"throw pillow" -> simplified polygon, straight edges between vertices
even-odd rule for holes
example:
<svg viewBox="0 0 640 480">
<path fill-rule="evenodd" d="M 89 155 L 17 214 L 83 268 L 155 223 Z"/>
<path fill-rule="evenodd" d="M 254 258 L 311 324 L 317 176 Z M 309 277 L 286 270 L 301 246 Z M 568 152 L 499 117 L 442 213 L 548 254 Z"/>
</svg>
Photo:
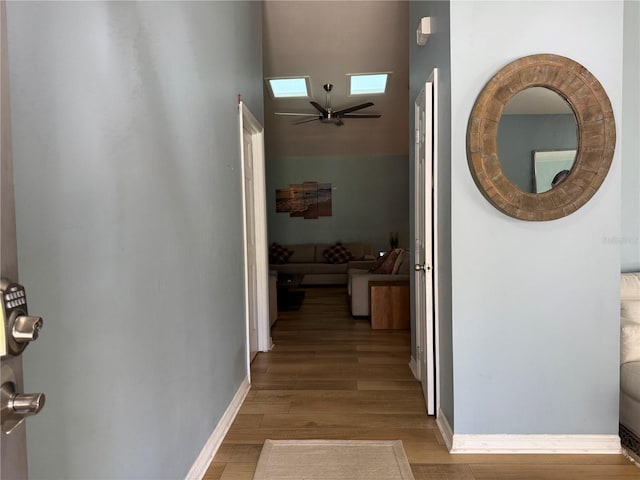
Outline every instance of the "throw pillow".
<svg viewBox="0 0 640 480">
<path fill-rule="evenodd" d="M 640 324 L 640 300 L 626 300 L 621 302 L 621 320 L 624 324 L 624 322 L 635 323 Z"/>
<path fill-rule="evenodd" d="M 411 268 L 411 256 L 409 250 L 404 250 L 401 256 L 401 260 L 400 264 L 396 273 L 399 274 L 409 275 Z"/>
<path fill-rule="evenodd" d="M 640 324 L 632 323 L 624 323 L 621 327 L 621 343 L 620 348 L 621 360 L 621 364 L 632 362 L 640 361 Z"/>
<path fill-rule="evenodd" d="M 285 264 L 293 253 L 293 252 L 285 247 L 277 243 L 273 243 L 270 247 L 269 252 L 269 262 L 272 264 Z"/>
<path fill-rule="evenodd" d="M 640 300 L 640 272 L 632 272 L 628 273 L 623 273 L 621 276 L 621 300 Z"/>
<path fill-rule="evenodd" d="M 330 263 L 336 264 L 340 264 L 345 263 L 351 260 L 352 256 L 348 249 L 340 243 L 336 243 L 324 251 L 323 254 L 324 258 Z"/>
<path fill-rule="evenodd" d="M 377 257 L 377 258 L 374 265 L 369 269 L 369 273 L 374 273 L 386 259 L 388 256 L 390 252 L 386 252 L 384 255 Z"/>
<path fill-rule="evenodd" d="M 398 274 L 401 266 L 408 254 L 408 252 L 406 252 L 402 249 L 396 249 L 400 251 L 399 252 L 395 262 L 394 263 L 391 274 Z"/>
<path fill-rule="evenodd" d="M 370 273 L 385 274 L 392 274 L 397 261 L 403 249 L 395 249 L 388 252 L 376 262 L 376 264 L 369 271 Z"/>
<path fill-rule="evenodd" d="M 623 300 L 621 303 L 621 343 L 620 348 L 621 360 L 621 364 L 636 361 L 640 361 L 640 300 Z"/>
</svg>

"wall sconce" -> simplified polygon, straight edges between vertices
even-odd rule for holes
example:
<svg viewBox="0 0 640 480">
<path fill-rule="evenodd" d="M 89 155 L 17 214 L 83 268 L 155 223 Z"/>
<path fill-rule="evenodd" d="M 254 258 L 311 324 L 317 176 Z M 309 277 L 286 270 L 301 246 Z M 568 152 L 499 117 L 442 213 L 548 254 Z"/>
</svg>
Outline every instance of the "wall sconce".
<svg viewBox="0 0 640 480">
<path fill-rule="evenodd" d="M 427 42 L 431 33 L 431 17 L 423 17 L 420 21 L 416 32 L 417 36 L 417 44 L 421 46 L 425 46 Z"/>
</svg>

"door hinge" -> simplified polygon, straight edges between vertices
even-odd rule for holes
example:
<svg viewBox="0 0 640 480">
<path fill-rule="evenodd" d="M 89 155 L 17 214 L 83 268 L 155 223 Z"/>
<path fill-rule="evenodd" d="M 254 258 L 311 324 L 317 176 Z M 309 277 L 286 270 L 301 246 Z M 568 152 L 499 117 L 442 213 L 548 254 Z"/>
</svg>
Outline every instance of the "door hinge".
<svg viewBox="0 0 640 480">
<path fill-rule="evenodd" d="M 421 130 L 417 129 L 415 131 L 415 143 L 418 144 L 420 143 L 420 131 Z"/>
</svg>

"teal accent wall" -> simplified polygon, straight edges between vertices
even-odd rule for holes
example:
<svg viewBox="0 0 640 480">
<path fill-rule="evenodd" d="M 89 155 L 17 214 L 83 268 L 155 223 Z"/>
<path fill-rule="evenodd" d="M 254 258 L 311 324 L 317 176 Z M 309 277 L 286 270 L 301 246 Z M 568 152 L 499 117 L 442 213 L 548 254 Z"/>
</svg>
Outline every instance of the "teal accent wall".
<svg viewBox="0 0 640 480">
<path fill-rule="evenodd" d="M 24 354 L 26 390 L 46 392 L 48 402 L 41 413 L 27 422 L 30 479 L 184 479 L 247 374 L 244 302 L 241 172 L 237 93 L 260 121 L 263 117 L 262 94 L 261 2 L 232 2 L 7 2 L 20 281 L 26 284 L 31 311 L 45 317 L 41 336 Z"/>
<path fill-rule="evenodd" d="M 389 246 L 389 235 L 391 231 L 399 233 L 400 246 L 409 246 L 409 192 L 408 159 L 406 155 L 394 156 L 378 156 L 267 158 L 266 165 L 267 213 L 269 242 L 285 244 L 348 242 L 362 242 L 371 244 L 376 250 L 387 250 Z M 276 213 L 275 190 L 305 181 L 314 181 L 332 184 L 332 216 L 309 219 L 291 216 L 287 213 Z"/>
<path fill-rule="evenodd" d="M 564 218 L 546 222 L 527 222 L 507 217 L 487 202 L 473 181 L 466 159 L 466 137 L 469 114 L 481 89 L 503 66 L 520 57 L 541 52 L 557 53 L 581 63 L 600 81 L 611 101 L 619 133 L 622 126 L 623 2 L 456 1 L 451 3 L 451 141 L 453 342 L 455 406 L 454 434 L 618 434 L 619 362 L 619 300 L 620 244 L 605 240 L 620 235 L 621 215 L 621 161 L 620 136 L 609 173 L 597 193 L 580 210 Z"/>
</svg>

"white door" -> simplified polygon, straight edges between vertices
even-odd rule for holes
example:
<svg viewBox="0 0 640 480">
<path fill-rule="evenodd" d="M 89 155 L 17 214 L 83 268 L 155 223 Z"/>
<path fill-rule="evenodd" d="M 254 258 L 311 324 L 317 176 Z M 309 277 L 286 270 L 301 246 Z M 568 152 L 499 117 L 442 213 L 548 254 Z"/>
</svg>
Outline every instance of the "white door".
<svg viewBox="0 0 640 480">
<path fill-rule="evenodd" d="M 263 128 L 243 103 L 239 102 L 239 114 L 242 164 L 245 256 L 245 273 L 247 348 L 249 353 L 248 362 L 252 361 L 258 351 L 268 351 L 271 345 L 268 304 L 268 269 L 266 229 L 266 206 L 264 163 Z"/>
<path fill-rule="evenodd" d="M 415 288 L 417 367 L 429 415 L 436 415 L 436 332 L 434 320 L 434 272 L 433 263 L 434 241 L 433 195 L 434 135 L 434 89 L 436 70 L 415 100 L 415 193 L 414 197 L 415 229 L 414 251 L 415 255 L 414 282 Z"/>
</svg>

